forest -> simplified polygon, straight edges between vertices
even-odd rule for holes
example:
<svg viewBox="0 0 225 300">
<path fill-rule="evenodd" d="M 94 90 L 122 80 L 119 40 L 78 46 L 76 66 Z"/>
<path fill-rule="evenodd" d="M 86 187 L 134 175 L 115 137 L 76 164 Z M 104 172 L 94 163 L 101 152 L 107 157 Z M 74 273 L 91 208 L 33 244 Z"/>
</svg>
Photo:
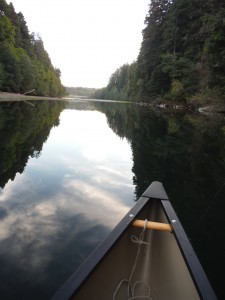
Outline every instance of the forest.
<svg viewBox="0 0 225 300">
<path fill-rule="evenodd" d="M 0 0 L 0 90 L 6 92 L 21 93 L 25 93 L 32 90 L 31 94 L 41 96 L 60 97 L 64 95 L 66 91 L 64 86 L 61 83 L 60 77 L 61 73 L 58 68 L 54 68 L 47 52 L 44 47 L 42 39 L 37 35 L 33 33 L 30 33 L 23 15 L 21 12 L 16 13 L 12 3 L 7 4 L 5 0 Z"/>
<path fill-rule="evenodd" d="M 69 96 L 80 96 L 86 98 L 90 98 L 90 97 L 96 90 L 95 88 L 79 87 L 66 87 L 66 91 Z"/>
<path fill-rule="evenodd" d="M 224 101 L 225 87 L 225 2 L 221 0 L 151 0 L 148 13 L 145 19 L 145 27 L 142 32 L 143 38 L 140 50 L 136 60 L 130 64 L 125 64 L 117 69 L 111 76 L 107 86 L 96 91 L 92 96 L 96 98 L 108 99 L 142 101 L 147 102 L 160 101 L 176 103 L 190 103 L 198 105 L 215 102 L 220 103 Z"/>
</svg>

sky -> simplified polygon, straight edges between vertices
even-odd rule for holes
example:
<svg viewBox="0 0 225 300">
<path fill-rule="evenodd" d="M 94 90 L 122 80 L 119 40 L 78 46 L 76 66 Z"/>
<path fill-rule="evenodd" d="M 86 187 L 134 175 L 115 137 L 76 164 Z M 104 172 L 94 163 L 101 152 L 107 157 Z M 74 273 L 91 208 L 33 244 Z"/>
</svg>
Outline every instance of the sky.
<svg viewBox="0 0 225 300">
<path fill-rule="evenodd" d="M 26 21 L 30 33 L 34 32 L 40 35 L 44 43 L 45 49 L 48 53 L 52 62 L 53 66 L 60 69 L 62 74 L 61 79 L 63 85 L 74 87 L 89 87 L 100 88 L 106 86 L 112 73 L 113 73 L 125 63 L 131 63 L 137 58 L 140 48 L 142 40 L 142 31 L 145 27 L 144 22 L 150 0 L 53 0 L 7 0 L 8 3 L 12 2 L 16 12 L 22 12 Z"/>
</svg>

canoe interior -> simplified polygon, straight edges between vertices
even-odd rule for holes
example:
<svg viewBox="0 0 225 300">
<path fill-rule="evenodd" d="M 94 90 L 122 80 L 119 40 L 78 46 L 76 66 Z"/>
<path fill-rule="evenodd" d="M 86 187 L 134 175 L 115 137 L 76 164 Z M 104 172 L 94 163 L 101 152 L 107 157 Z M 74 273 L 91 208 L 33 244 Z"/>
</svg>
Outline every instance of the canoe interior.
<svg viewBox="0 0 225 300">
<path fill-rule="evenodd" d="M 134 296 L 143 296 L 137 299 L 152 299 L 163 300 L 167 299 L 180 300 L 200 299 L 199 295 L 176 241 L 174 234 L 169 232 L 152 230 L 146 229 L 144 237 L 144 241 L 148 243 L 141 246 L 135 270 L 132 278 L 131 283 L 140 282 L 136 286 Z M 121 280 L 129 278 L 135 263 L 137 255 L 138 244 L 131 241 L 131 235 L 139 236 L 142 229 L 129 225 L 117 241 L 78 289 L 71 298 L 77 300 L 91 299 L 106 300 L 112 300 L 114 295 L 115 300 L 128 299 L 127 292 L 127 284 L 124 283 L 119 286 Z M 145 220 L 146 219 L 158 222 L 168 223 L 161 201 L 154 199 L 150 199 L 138 214 L 136 218 Z M 145 298 L 148 294 L 149 287 L 150 289 L 150 294 L 149 298 Z"/>
</svg>

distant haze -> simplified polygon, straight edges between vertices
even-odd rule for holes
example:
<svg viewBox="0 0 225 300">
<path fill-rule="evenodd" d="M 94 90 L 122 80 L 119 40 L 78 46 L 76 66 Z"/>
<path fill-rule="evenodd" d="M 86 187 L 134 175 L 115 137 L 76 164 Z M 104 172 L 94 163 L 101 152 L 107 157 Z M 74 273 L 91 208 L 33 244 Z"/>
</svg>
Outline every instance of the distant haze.
<svg viewBox="0 0 225 300">
<path fill-rule="evenodd" d="M 139 52 L 142 39 L 142 31 L 144 27 L 144 20 L 148 10 L 149 0 L 70 0 L 58 1 L 46 0 L 42 1 L 38 0 L 7 0 L 7 3 L 12 2 L 17 13 L 21 11 L 24 16 L 30 31 L 38 33 L 41 37 L 44 43 L 45 48 L 49 55 L 53 65 L 61 70 L 62 74 L 61 81 L 66 86 L 78 86 L 99 88 L 107 85 L 110 76 L 117 68 L 126 63 L 130 63 L 136 59 Z"/>
</svg>

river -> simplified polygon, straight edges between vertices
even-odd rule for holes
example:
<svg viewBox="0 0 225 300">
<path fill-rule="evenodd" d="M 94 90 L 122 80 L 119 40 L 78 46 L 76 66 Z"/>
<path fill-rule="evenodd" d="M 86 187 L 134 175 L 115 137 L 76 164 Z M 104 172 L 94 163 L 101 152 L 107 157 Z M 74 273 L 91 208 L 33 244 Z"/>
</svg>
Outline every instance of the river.
<svg viewBox="0 0 225 300">
<path fill-rule="evenodd" d="M 162 182 L 219 299 L 225 298 L 223 287 L 223 279 L 218 273 L 218 265 L 222 269 L 225 264 L 224 258 L 225 248 L 224 236 L 225 220 L 225 119 L 222 114 L 208 115 L 179 112 L 170 112 L 154 111 L 147 107 L 139 107 L 129 103 L 77 101 L 68 103 L 59 101 L 32 101 L 35 106 L 29 105 L 25 102 L 8 102 L 0 103 L 0 239 L 0 289 L 1 299 L 49 299 L 68 277 L 106 236 L 132 206 L 136 200 L 152 181 L 157 180 Z"/>
</svg>

